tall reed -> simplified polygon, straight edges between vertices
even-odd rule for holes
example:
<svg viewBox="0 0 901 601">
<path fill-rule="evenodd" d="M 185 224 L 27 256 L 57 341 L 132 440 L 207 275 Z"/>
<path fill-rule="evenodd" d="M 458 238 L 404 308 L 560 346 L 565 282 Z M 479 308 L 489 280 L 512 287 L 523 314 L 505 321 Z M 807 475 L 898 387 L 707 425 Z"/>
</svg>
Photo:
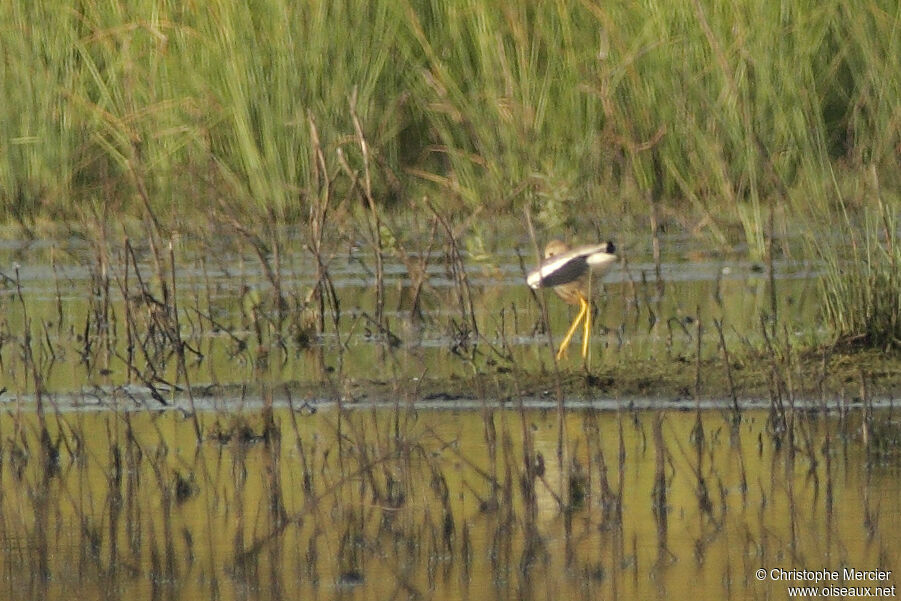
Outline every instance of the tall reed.
<svg viewBox="0 0 901 601">
<path fill-rule="evenodd" d="M 767 214 L 795 211 L 798 198 L 815 197 L 818 209 L 830 212 L 835 206 L 817 192 L 832 171 L 842 180 L 874 168 L 887 190 L 897 191 L 897 99 L 901 90 L 901 40 L 897 34 L 901 8 L 889 0 L 870 0 L 853 7 L 837 0 L 816 4 L 744 0 L 726 10 L 713 2 L 609 5 L 587 2 L 575 6 L 467 0 L 450 4 L 432 0 L 308 3 L 274 0 L 258 6 L 222 4 L 201 11 L 151 0 L 129 3 L 84 1 L 73 8 L 57 0 L 37 5 L 18 0 L 0 7 L 0 41 L 6 58 L 0 72 L 0 132 L 0 214 L 29 226 L 39 217 L 70 217 L 88 209 L 108 218 L 140 216 L 157 229 L 174 229 L 180 217 L 206 214 L 211 207 L 245 221 L 262 216 L 280 223 L 305 221 L 321 181 L 318 151 L 322 151 L 333 197 L 352 211 L 360 210 L 357 175 L 368 169 L 367 194 L 379 205 L 416 208 L 423 193 L 442 197 L 441 204 L 456 210 L 520 211 L 528 203 L 546 226 L 576 223 L 584 213 L 644 216 L 649 197 L 664 215 L 674 214 L 721 242 L 729 241 L 732 223 L 755 255 L 764 256 Z M 310 118 L 317 124 L 319 141 L 311 136 Z M 341 169 L 339 150 L 352 169 Z"/>
<path fill-rule="evenodd" d="M 824 274 L 820 283 L 825 318 L 840 342 L 886 349 L 901 349 L 901 247 L 898 241 L 901 219 L 896 203 L 890 204 L 879 195 L 863 212 L 861 220 L 854 219 L 847 212 L 843 214 L 841 233 L 838 237 L 825 235 L 811 238 L 809 243 L 824 262 Z"/>
</svg>

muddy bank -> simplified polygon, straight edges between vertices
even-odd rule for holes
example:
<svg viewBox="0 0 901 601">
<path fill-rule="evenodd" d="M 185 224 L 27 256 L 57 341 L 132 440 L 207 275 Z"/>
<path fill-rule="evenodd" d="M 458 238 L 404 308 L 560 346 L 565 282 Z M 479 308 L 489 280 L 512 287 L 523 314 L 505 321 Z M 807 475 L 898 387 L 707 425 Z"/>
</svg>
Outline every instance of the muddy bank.
<svg viewBox="0 0 901 601">
<path fill-rule="evenodd" d="M 505 402 L 541 398 L 572 400 L 612 399 L 625 400 L 636 398 L 656 400 L 661 402 L 699 399 L 716 399 L 729 406 L 732 400 L 768 400 L 777 397 L 788 403 L 791 399 L 810 401 L 820 400 L 856 402 L 874 398 L 895 399 L 901 394 L 901 356 L 869 352 L 839 355 L 817 350 L 794 358 L 789 362 L 762 356 L 731 357 L 728 365 L 722 360 L 697 361 L 686 359 L 635 362 L 591 371 L 561 363 L 557 372 L 532 373 L 520 370 L 504 368 L 476 373 L 471 376 L 400 382 L 373 380 L 334 380 L 319 386 L 287 384 L 281 392 L 313 398 L 322 395 L 347 402 L 380 402 L 396 400 L 433 401 L 481 400 Z"/>
<path fill-rule="evenodd" d="M 698 362 L 690 358 L 637 361 L 591 370 L 564 361 L 555 370 L 534 371 L 498 366 L 487 367 L 466 375 L 385 379 L 351 377 L 327 371 L 321 380 L 264 381 L 260 379 L 236 385 L 195 384 L 190 388 L 134 385 L 84 388 L 77 392 L 44 395 L 44 405 L 55 410 L 82 409 L 216 410 L 229 412 L 261 407 L 270 402 L 275 406 L 292 406 L 300 410 L 339 404 L 348 407 L 377 405 L 412 404 L 425 408 L 480 407 L 484 403 L 516 406 L 521 400 L 528 406 L 553 406 L 560 400 L 571 406 L 673 408 L 695 407 L 695 400 L 703 401 L 700 407 L 740 408 L 766 406 L 775 401 L 788 406 L 793 402 L 809 407 L 854 407 L 873 401 L 880 406 L 892 406 L 901 395 L 901 356 L 870 351 L 836 353 L 821 349 L 800 354 L 789 359 L 747 355 L 730 357 L 728 364 L 721 358 Z M 34 404 L 34 395 L 16 395 L 4 390 L 0 395 L 0 403 Z"/>
</svg>

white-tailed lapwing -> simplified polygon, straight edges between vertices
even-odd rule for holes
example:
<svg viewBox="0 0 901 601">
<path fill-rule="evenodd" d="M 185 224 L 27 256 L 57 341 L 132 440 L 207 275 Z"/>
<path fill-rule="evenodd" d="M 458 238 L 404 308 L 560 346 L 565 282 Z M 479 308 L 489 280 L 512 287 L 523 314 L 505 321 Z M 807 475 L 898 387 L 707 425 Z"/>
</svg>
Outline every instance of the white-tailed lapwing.
<svg viewBox="0 0 901 601">
<path fill-rule="evenodd" d="M 527 283 L 532 288 L 550 287 L 568 304 L 579 305 L 580 310 L 560 345 L 556 356 L 558 360 L 565 356 L 569 344 L 580 322 L 584 322 L 582 345 L 582 358 L 587 357 L 590 334 L 591 317 L 589 307 L 589 278 L 591 274 L 600 275 L 610 268 L 616 260 L 615 245 L 611 242 L 589 245 L 583 245 L 573 248 L 558 240 L 553 240 L 546 245 L 544 261 L 527 276 Z"/>
</svg>

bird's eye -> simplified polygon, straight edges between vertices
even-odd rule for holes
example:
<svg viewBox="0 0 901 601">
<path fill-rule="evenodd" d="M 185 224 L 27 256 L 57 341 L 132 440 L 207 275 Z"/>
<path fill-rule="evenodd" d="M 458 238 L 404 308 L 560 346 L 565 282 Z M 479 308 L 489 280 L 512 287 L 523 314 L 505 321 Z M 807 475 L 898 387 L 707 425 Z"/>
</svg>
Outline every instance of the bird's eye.
<svg viewBox="0 0 901 601">
<path fill-rule="evenodd" d="M 612 242 L 608 241 L 607 244 L 607 248 L 606 252 L 609 253 L 613 253 L 617 250 L 615 246 Z"/>
</svg>

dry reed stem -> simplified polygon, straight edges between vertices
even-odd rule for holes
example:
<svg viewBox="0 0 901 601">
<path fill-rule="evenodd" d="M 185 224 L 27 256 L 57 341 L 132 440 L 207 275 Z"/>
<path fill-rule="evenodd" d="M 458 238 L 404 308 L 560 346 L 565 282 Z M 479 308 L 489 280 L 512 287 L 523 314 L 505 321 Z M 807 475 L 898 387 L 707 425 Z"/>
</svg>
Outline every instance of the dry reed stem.
<svg viewBox="0 0 901 601">
<path fill-rule="evenodd" d="M 384 255 L 381 229 L 382 225 L 378 209 L 373 195 L 370 171 L 370 147 L 364 135 L 362 126 L 356 109 L 357 101 L 357 88 L 355 87 L 349 99 L 349 109 L 355 132 L 357 143 L 359 144 L 363 162 L 363 195 L 369 210 L 369 220 L 367 221 L 370 243 L 373 249 L 375 259 L 376 291 L 376 321 L 380 326 L 384 326 Z"/>
</svg>

